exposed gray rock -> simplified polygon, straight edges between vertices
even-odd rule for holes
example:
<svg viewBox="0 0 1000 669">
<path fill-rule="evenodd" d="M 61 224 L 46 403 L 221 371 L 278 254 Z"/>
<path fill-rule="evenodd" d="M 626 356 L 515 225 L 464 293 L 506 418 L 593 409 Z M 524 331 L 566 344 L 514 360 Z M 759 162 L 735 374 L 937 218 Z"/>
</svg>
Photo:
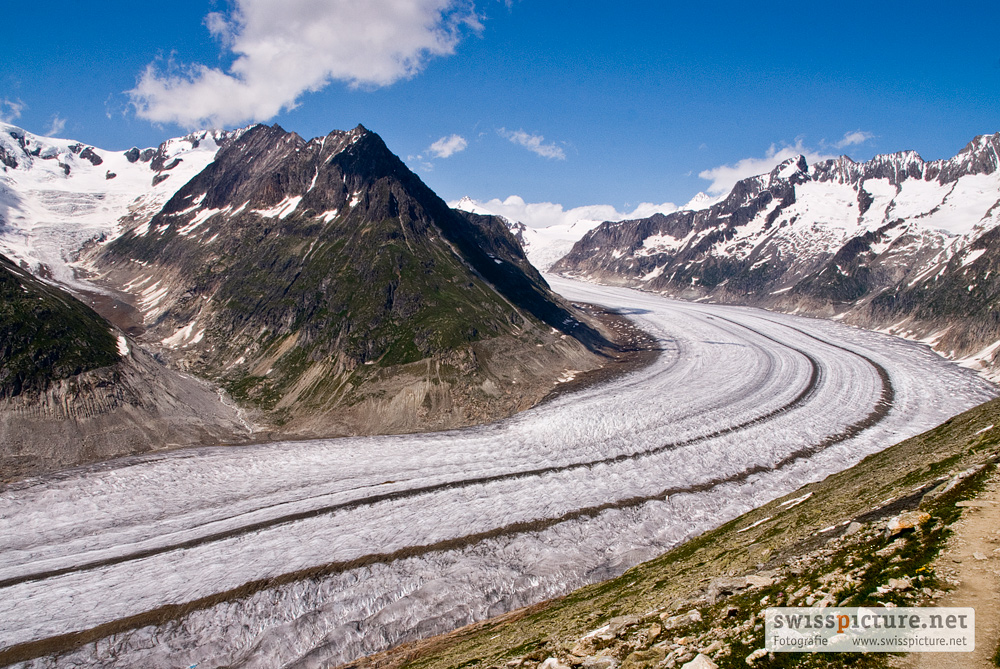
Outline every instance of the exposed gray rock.
<svg viewBox="0 0 1000 669">
<path fill-rule="evenodd" d="M 769 587 L 775 583 L 773 576 L 760 573 L 758 574 L 752 574 L 746 577 L 746 583 L 748 587 L 759 588 Z"/>
<path fill-rule="evenodd" d="M 84 148 L 80 154 L 80 158 L 87 160 L 95 166 L 101 165 L 104 161 L 93 149 L 94 148 L 88 146 Z"/>
<path fill-rule="evenodd" d="M 232 443 L 248 440 L 251 434 L 234 406 L 228 406 L 208 384 L 168 369 L 137 347 L 116 366 L 92 371 L 53 383 L 44 392 L 23 394 L 0 402 L 0 471 L 8 479 L 169 447 Z"/>
<path fill-rule="evenodd" d="M 897 534 L 906 530 L 919 528 L 919 526 L 930 519 L 930 515 L 922 511 L 908 511 L 894 517 L 887 522 L 886 529 L 890 536 Z"/>
<path fill-rule="evenodd" d="M 748 579 L 745 577 L 719 577 L 712 580 L 708 586 L 706 596 L 710 603 L 715 603 L 725 596 L 734 594 L 748 587 Z"/>
<path fill-rule="evenodd" d="M 718 665 L 705 655 L 703 654 L 698 654 L 694 659 L 682 665 L 682 669 L 718 669 Z"/>
<path fill-rule="evenodd" d="M 560 662 L 556 657 L 550 657 L 545 660 L 539 665 L 539 669 L 569 669 L 568 666 Z"/>
</svg>

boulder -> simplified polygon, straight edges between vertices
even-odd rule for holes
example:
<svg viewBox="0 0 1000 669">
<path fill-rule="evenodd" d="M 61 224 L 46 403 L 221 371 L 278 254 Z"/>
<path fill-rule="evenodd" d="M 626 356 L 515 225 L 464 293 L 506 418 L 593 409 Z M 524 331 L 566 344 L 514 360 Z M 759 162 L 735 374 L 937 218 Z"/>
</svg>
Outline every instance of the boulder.
<svg viewBox="0 0 1000 669">
<path fill-rule="evenodd" d="M 707 591 L 707 597 L 710 602 L 715 603 L 722 597 L 734 594 L 748 587 L 748 579 L 745 577 L 717 577 L 710 582 Z"/>
<path fill-rule="evenodd" d="M 631 652 L 625 659 L 622 664 L 622 669 L 637 669 L 655 666 L 666 659 L 667 651 L 662 648 L 655 647 L 646 650 Z"/>
<path fill-rule="evenodd" d="M 916 529 L 923 523 L 930 520 L 931 516 L 927 513 L 922 511 L 908 511 L 894 517 L 888 521 L 886 528 L 890 536 L 892 536 L 909 529 Z"/>
<path fill-rule="evenodd" d="M 549 657 L 539 665 L 539 669 L 570 669 L 567 665 L 562 664 L 557 658 L 553 657 Z"/>
<path fill-rule="evenodd" d="M 760 574 L 753 574 L 746 577 L 746 583 L 748 587 L 759 588 L 769 587 L 775 583 L 774 578 Z"/>
<path fill-rule="evenodd" d="M 718 669 L 718 665 L 705 655 L 703 654 L 699 654 L 692 660 L 682 665 L 682 669 Z"/>
</svg>

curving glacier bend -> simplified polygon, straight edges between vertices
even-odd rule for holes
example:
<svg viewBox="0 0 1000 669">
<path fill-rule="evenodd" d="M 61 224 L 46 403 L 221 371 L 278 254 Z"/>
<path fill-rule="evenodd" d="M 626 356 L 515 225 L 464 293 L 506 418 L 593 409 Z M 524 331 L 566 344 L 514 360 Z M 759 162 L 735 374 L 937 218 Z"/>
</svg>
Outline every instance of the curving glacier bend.
<svg viewBox="0 0 1000 669">
<path fill-rule="evenodd" d="M 662 353 L 654 365 L 625 377 L 561 397 L 499 423 L 443 433 L 264 444 L 250 447 L 203 449 L 136 458 L 13 486 L 0 495 L 0 663 L 25 661 L 22 666 L 327 666 L 526 605 L 616 574 L 688 538 L 813 480 L 817 480 L 998 394 L 993 386 L 916 344 L 836 324 L 743 308 L 685 303 L 624 289 L 595 286 L 549 277 L 554 288 L 570 299 L 620 308 L 661 343 Z M 69 633 L 98 628 L 77 648 Z M 69 652 L 47 657 L 53 647 Z"/>
</svg>

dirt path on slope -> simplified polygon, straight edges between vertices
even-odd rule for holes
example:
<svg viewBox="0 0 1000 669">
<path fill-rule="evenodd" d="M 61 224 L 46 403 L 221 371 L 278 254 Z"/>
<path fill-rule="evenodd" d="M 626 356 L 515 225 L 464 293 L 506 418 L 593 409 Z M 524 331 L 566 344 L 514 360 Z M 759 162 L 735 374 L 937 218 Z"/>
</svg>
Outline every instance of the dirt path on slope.
<svg viewBox="0 0 1000 669">
<path fill-rule="evenodd" d="M 934 566 L 939 578 L 948 578 L 955 585 L 954 589 L 932 603 L 935 607 L 974 607 L 976 619 L 975 650 L 971 653 L 911 653 L 904 666 L 913 669 L 948 669 L 995 668 L 992 658 L 996 652 L 1000 633 L 1000 469 L 992 475 L 983 493 L 974 500 L 961 504 L 975 505 L 964 509 L 961 519 L 953 525 L 953 533 Z"/>
</svg>

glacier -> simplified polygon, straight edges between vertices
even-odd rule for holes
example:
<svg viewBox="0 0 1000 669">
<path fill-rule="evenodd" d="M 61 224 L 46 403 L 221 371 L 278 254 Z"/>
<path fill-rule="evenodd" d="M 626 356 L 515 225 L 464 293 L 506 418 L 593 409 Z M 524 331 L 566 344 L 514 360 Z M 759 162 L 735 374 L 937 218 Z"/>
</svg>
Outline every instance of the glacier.
<svg viewBox="0 0 1000 669">
<path fill-rule="evenodd" d="M 648 293 L 546 277 L 568 299 L 616 308 L 655 338 L 662 352 L 650 367 L 555 399 L 494 424 L 440 433 L 305 441 L 182 450 L 134 457 L 13 484 L 0 491 L 0 658 L 24 667 L 219 667 L 328 666 L 527 605 L 615 575 L 741 513 L 844 468 L 998 394 L 995 386 L 916 343 L 832 322 L 739 307 L 681 302 Z M 100 629 L 82 646 L 66 635 Z"/>
<path fill-rule="evenodd" d="M 224 132 L 203 131 L 165 142 L 157 149 L 129 152 L 104 150 L 71 140 L 40 136 L 0 121 L 0 252 L 34 273 L 44 275 L 70 288 L 94 291 L 95 286 L 77 279 L 76 255 L 80 248 L 95 239 L 108 240 L 121 232 L 123 226 L 146 223 L 177 190 L 212 162 L 223 139 L 237 136 L 246 129 Z M 158 170 L 151 166 L 151 159 L 160 161 Z"/>
</svg>

